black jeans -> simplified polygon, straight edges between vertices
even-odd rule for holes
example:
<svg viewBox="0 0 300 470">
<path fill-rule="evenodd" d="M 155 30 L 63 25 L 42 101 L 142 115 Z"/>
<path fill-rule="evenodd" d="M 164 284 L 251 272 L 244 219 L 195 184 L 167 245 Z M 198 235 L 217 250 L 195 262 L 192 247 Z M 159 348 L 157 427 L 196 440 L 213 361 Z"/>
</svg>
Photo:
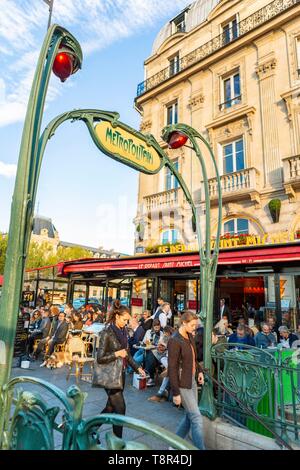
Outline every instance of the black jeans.
<svg viewBox="0 0 300 470">
<path fill-rule="evenodd" d="M 123 415 L 125 415 L 126 410 L 125 399 L 124 401 L 123 391 L 125 384 L 125 372 L 123 375 L 123 389 L 104 389 L 108 397 L 107 402 L 105 407 L 101 413 L 113 413 Z M 113 425 L 113 432 L 117 437 L 122 438 L 123 428 L 122 426 Z"/>
<path fill-rule="evenodd" d="M 43 334 L 40 332 L 32 332 L 32 333 L 28 339 L 27 351 L 30 355 L 33 352 L 34 342 L 37 339 L 42 339 Z"/>
</svg>

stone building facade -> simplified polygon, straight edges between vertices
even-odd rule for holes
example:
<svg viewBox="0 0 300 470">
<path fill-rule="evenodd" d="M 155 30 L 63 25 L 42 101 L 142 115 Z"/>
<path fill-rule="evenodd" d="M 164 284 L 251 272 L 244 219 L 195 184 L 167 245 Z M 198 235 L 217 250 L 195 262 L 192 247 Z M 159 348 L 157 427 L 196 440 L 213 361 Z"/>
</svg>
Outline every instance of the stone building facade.
<svg viewBox="0 0 300 470">
<path fill-rule="evenodd" d="M 300 228 L 300 131 L 300 3 L 295 0 L 240 0 L 198 0 L 165 25 L 156 37 L 151 55 L 145 62 L 145 81 L 138 86 L 136 105 L 142 114 L 141 132 L 153 134 L 175 162 L 192 193 L 200 215 L 203 210 L 204 195 L 200 166 L 190 149 L 168 150 L 161 138 L 161 131 L 165 125 L 180 122 L 193 126 L 208 139 L 214 151 L 222 181 L 223 199 L 222 231 L 231 235 L 245 233 L 262 237 L 275 236 L 281 242 L 297 237 L 297 232 Z M 136 219 L 136 253 L 142 253 L 156 244 L 181 242 L 187 249 L 195 249 L 197 244 L 191 221 L 191 212 L 174 177 L 164 169 L 156 176 L 140 174 L 138 208 Z M 217 220 L 217 188 L 213 166 L 207 157 L 210 197 L 212 208 L 212 227 L 216 232 Z M 269 201 L 280 200 L 279 216 L 274 221 L 269 208 Z"/>
</svg>

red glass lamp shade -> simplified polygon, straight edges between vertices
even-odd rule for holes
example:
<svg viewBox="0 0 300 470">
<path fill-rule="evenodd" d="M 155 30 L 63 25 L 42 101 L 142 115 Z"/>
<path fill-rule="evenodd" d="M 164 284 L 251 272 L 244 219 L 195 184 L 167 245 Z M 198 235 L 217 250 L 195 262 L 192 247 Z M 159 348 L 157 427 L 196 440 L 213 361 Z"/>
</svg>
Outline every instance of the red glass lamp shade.
<svg viewBox="0 0 300 470">
<path fill-rule="evenodd" d="M 168 143 L 169 148 L 173 149 L 177 149 L 185 145 L 188 139 L 188 138 L 185 134 L 178 131 L 175 131 L 171 133 L 170 136 Z"/>
<path fill-rule="evenodd" d="M 65 52 L 61 52 L 57 54 L 53 64 L 53 73 L 60 78 L 60 79 L 63 83 L 73 72 L 73 59 L 71 55 Z"/>
</svg>

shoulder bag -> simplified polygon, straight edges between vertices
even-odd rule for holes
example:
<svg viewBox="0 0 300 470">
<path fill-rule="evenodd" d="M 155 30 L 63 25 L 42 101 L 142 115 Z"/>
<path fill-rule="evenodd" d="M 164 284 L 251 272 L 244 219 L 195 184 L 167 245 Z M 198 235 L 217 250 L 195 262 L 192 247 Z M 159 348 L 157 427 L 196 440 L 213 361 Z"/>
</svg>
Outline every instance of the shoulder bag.
<svg viewBox="0 0 300 470">
<path fill-rule="evenodd" d="M 95 360 L 94 368 L 92 384 L 93 387 L 99 387 L 107 389 L 123 389 L 124 386 L 123 381 L 123 359 L 119 357 L 111 363 L 100 364 Z"/>
</svg>

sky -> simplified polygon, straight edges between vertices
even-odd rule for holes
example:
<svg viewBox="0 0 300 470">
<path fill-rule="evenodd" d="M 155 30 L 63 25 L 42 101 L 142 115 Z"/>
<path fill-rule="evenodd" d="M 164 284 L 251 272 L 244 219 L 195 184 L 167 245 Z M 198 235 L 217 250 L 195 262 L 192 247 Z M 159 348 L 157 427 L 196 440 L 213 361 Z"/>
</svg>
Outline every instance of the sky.
<svg viewBox="0 0 300 470">
<path fill-rule="evenodd" d="M 143 61 L 150 56 L 153 42 L 161 27 L 191 2 L 185 0 L 54 0 L 52 23 L 58 24 L 69 30 L 81 44 L 83 52 L 83 68 L 63 83 L 53 74 L 50 81 L 42 128 L 59 113 L 78 108 L 91 108 L 120 112 L 120 120 L 139 130 L 140 116 L 133 107 L 137 85 L 144 78 Z M 46 148 L 39 184 L 35 213 L 52 218 L 61 240 L 96 247 L 102 247 L 133 255 L 134 243 L 134 228 L 133 219 L 136 213 L 138 186 L 138 172 L 105 156 L 94 145 L 84 124 L 67 122 L 58 129 Z M 49 12 L 47 4 L 42 0 L 0 0 L 0 231 L 9 231 L 10 209 L 25 114 L 33 76 L 39 53 L 46 32 Z"/>
</svg>

